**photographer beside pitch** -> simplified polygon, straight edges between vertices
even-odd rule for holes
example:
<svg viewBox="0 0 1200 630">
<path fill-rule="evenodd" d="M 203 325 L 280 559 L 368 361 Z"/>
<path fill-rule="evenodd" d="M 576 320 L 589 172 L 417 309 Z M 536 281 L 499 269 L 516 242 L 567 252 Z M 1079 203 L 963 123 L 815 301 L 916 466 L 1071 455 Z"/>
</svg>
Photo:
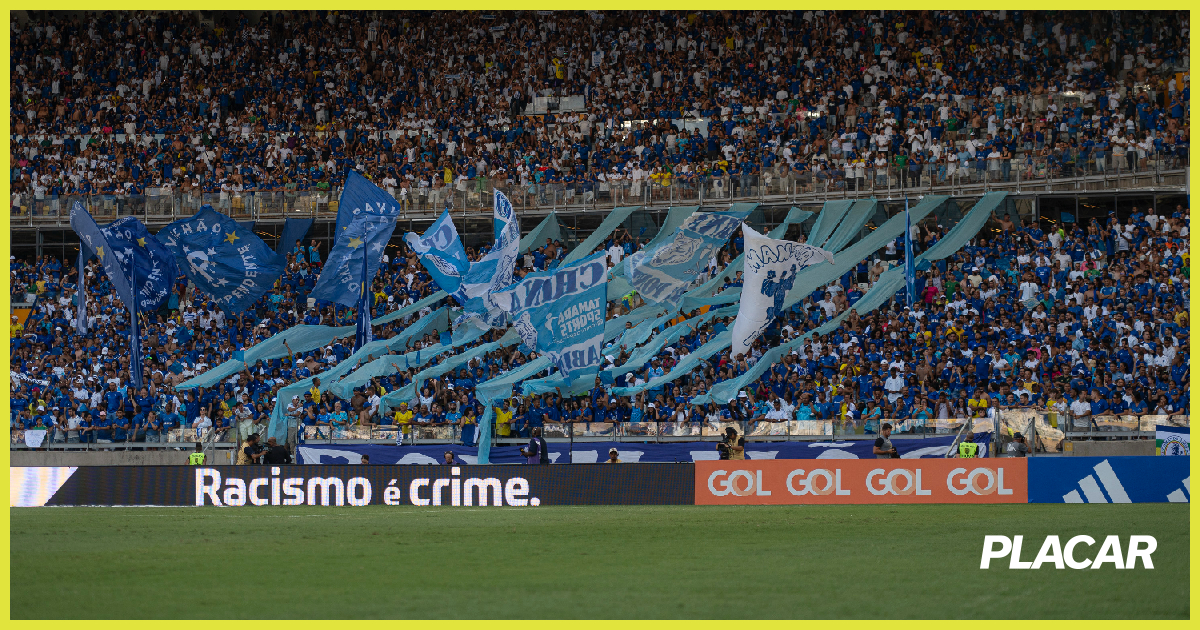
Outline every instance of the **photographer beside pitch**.
<svg viewBox="0 0 1200 630">
<path fill-rule="evenodd" d="M 892 430 L 892 425 L 889 423 L 884 423 L 881 428 L 879 437 L 877 438 L 873 447 L 873 452 L 877 459 L 883 459 L 900 458 L 898 451 L 893 445 L 890 439 L 890 435 Z"/>
<path fill-rule="evenodd" d="M 745 441 L 744 437 L 739 437 L 736 429 L 732 427 L 726 427 L 725 431 L 725 435 L 722 440 L 716 447 L 722 460 L 745 460 Z"/>
</svg>

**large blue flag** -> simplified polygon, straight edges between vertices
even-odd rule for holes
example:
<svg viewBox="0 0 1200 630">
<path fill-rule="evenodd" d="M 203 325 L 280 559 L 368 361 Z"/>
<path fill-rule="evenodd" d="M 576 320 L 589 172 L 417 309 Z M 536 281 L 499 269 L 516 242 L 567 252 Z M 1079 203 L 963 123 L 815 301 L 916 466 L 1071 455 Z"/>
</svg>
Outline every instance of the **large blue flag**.
<svg viewBox="0 0 1200 630">
<path fill-rule="evenodd" d="M 356 334 L 354 352 L 356 352 L 365 345 L 373 341 L 373 333 L 371 317 L 371 308 L 372 294 L 369 288 L 370 281 L 367 277 L 367 265 L 362 265 L 362 271 L 360 295 L 356 316 Z"/>
<path fill-rule="evenodd" d="M 518 331 L 524 344 L 545 354 L 568 381 L 599 369 L 603 358 L 601 353 L 607 302 L 607 277 L 606 252 L 600 252 L 568 265 L 552 270 L 528 274 L 518 283 L 496 293 L 495 300 L 501 309 L 511 314 L 514 328 Z"/>
<path fill-rule="evenodd" d="M 346 177 L 346 182 L 339 200 L 339 205 L 335 228 L 335 239 L 340 238 L 356 217 L 364 213 L 389 214 L 393 217 L 399 214 L 400 208 L 395 199 L 385 191 L 352 169 Z"/>
<path fill-rule="evenodd" d="M 444 210 L 438 220 L 422 235 L 410 232 L 405 235 L 405 241 L 420 257 L 421 263 L 428 271 L 439 288 L 455 297 L 461 304 L 466 302 L 465 293 L 461 290 L 462 278 L 469 269 L 470 263 L 448 210 Z"/>
<path fill-rule="evenodd" d="M 72 207 L 70 218 L 71 225 L 83 242 L 100 260 L 119 297 L 130 310 L 130 345 L 131 349 L 130 362 L 131 379 L 135 387 L 140 389 L 143 381 L 138 314 L 138 303 L 130 280 L 134 259 L 132 255 L 123 254 L 121 258 L 117 257 L 103 230 L 96 223 L 93 218 L 80 202 L 75 202 Z"/>
<path fill-rule="evenodd" d="M 461 289 L 467 299 L 464 305 L 464 313 L 455 323 L 460 324 L 469 319 L 475 319 L 485 327 L 502 328 L 507 325 L 508 319 L 507 313 L 501 309 L 494 299 L 494 293 L 512 284 L 514 267 L 519 255 L 520 232 L 519 223 L 509 199 L 497 189 L 494 193 L 494 225 L 498 226 L 496 240 L 489 252 L 478 261 L 471 263 L 469 270 L 462 280 Z"/>
<path fill-rule="evenodd" d="M 684 294 L 709 263 L 715 252 L 725 243 L 751 211 L 725 212 L 694 213 L 676 230 L 671 239 L 646 250 L 637 252 L 625 259 L 625 274 L 631 284 L 645 300 L 651 303 L 663 303 L 678 305 Z"/>
<path fill-rule="evenodd" d="M 905 198 L 905 209 L 906 219 L 904 239 L 905 257 L 904 269 L 906 292 L 907 305 L 911 307 L 916 298 L 915 293 L 915 274 L 914 257 L 909 206 L 908 198 Z"/>
<path fill-rule="evenodd" d="M 101 229 L 114 255 L 127 269 L 131 269 L 131 288 L 136 292 L 139 312 L 153 312 L 168 299 L 179 272 L 175 259 L 157 238 L 149 233 L 145 226 L 135 217 L 123 217 Z"/>
<path fill-rule="evenodd" d="M 382 256 L 395 228 L 399 205 L 385 192 L 361 176 L 351 172 L 341 198 L 338 223 L 334 246 L 310 296 L 352 307 L 358 306 L 365 286 L 369 286 L 380 266 Z M 345 226 L 340 225 L 344 216 L 348 220 Z"/>
<path fill-rule="evenodd" d="M 184 269 L 187 276 L 200 291 L 215 298 L 226 313 L 239 313 L 248 309 L 264 294 L 272 288 L 284 270 L 284 262 L 256 234 L 206 204 L 194 215 L 167 225 L 159 234 L 164 245 Z"/>
</svg>

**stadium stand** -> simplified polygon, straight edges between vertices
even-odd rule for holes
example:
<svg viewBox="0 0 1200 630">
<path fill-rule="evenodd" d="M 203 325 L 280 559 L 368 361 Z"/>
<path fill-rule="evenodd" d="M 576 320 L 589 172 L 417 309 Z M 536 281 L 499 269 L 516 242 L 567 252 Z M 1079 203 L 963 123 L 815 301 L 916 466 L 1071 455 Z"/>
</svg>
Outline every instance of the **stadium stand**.
<svg viewBox="0 0 1200 630">
<path fill-rule="evenodd" d="M 502 187 L 520 205 L 710 196 L 1025 179 L 1177 168 L 1188 159 L 1187 12 L 926 12 L 664 12 L 456 13 L 452 21 L 439 13 L 262 12 L 253 25 L 244 14 L 183 12 L 57 14 L 33 12 L 29 21 L 12 20 L 13 212 L 40 215 L 65 212 L 61 195 L 97 195 L 110 207 L 172 212 L 146 198 L 175 195 L 194 210 L 203 202 L 229 213 L 254 204 L 291 209 L 305 193 L 337 190 L 347 169 L 356 169 L 415 207 L 442 207 Z"/>
<path fill-rule="evenodd" d="M 954 181 L 1006 181 L 1186 166 L 1188 107 L 1187 12 L 1108 15 L 1088 12 L 837 13 L 776 13 L 466 13 L 452 21 L 437 13 L 264 12 L 255 23 L 240 14 L 96 13 L 79 20 L 36 12 L 13 25 L 12 215 L 61 216 L 73 195 L 114 211 L 161 194 L 234 213 L 251 195 L 336 194 L 347 170 L 356 169 L 415 208 L 441 208 L 454 192 L 487 197 L 493 187 L 518 192 L 529 203 L 598 195 L 634 206 L 672 186 L 728 199 L 788 190 L 902 188 Z M 988 228 L 930 259 L 917 278 L 920 303 L 908 310 L 893 285 L 904 239 L 895 237 L 789 307 L 745 357 L 717 351 L 671 382 L 656 381 L 732 326 L 729 291 L 740 288 L 741 235 L 733 237 L 698 279 L 687 313 L 669 319 L 634 297 L 609 302 L 611 365 L 630 369 L 587 390 L 520 395 L 495 409 L 497 438 L 525 435 L 534 427 L 574 421 L 588 434 L 625 424 L 818 421 L 811 434 L 874 432 L 882 419 L 907 419 L 906 431 L 932 430 L 948 419 L 986 417 L 997 409 L 1042 409 L 1098 429 L 1097 418 L 1186 414 L 1188 407 L 1189 207 L 1134 209 L 1088 220 L 1048 223 L 987 211 Z M 32 310 L 11 325 L 12 428 L 49 428 L 56 443 L 189 440 L 185 427 L 214 430 L 208 438 L 265 431 L 281 390 L 333 369 L 370 379 L 353 388 L 329 380 L 281 403 L 304 439 L 393 435 L 469 442 L 483 410 L 476 389 L 529 382 L 549 374 L 548 364 L 500 330 L 471 336 L 450 332 L 444 301 L 414 254 L 397 238 L 374 287 L 375 336 L 406 361 L 392 370 L 374 355 L 352 357 L 353 334 L 296 349 L 266 340 L 298 324 L 335 327 L 354 324 L 354 312 L 308 298 L 320 270 L 322 245 L 292 247 L 280 284 L 247 313 L 225 314 L 180 278 L 170 302 L 144 322 L 146 390 L 129 388 L 129 317 L 95 260 L 86 264 L 88 335 L 74 333 L 78 277 L 73 257 L 11 258 L 12 300 Z M 517 275 L 604 250 L 612 266 L 654 237 L 625 227 L 598 231 L 573 253 L 559 232 L 537 228 Z M 829 201 L 810 223 L 804 212 L 767 227 L 846 248 L 866 233 L 867 206 Z M 912 227 L 917 254 L 930 254 L 956 225 L 933 211 Z M 250 361 L 209 386 L 179 388 L 236 356 Z M 752 370 L 758 374 L 726 405 L 709 394 Z M 761 370 L 762 355 L 816 329 L 824 330 Z M 867 295 L 883 296 L 861 312 L 852 308 Z"/>
</svg>

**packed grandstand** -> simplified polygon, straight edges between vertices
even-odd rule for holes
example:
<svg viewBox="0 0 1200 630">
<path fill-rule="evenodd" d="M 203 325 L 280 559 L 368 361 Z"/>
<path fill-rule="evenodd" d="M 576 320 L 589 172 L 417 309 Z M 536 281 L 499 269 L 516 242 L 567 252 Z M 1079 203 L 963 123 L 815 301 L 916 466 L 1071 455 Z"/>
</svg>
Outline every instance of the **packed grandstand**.
<svg viewBox="0 0 1200 630">
<path fill-rule="evenodd" d="M 415 209 L 443 207 L 444 191 L 515 189 L 535 199 L 563 191 L 633 197 L 675 181 L 699 189 L 721 179 L 734 199 L 776 191 L 926 185 L 955 179 L 1002 181 L 1185 167 L 1189 137 L 1188 13 L 1004 12 L 803 12 L 537 12 L 484 14 L 299 12 L 200 15 L 196 12 L 36 14 L 12 22 L 12 207 L 14 216 L 65 211 L 61 198 L 101 200 L 169 191 L 210 195 L 216 207 L 254 191 L 339 191 L 354 170 Z M 455 305 L 397 233 L 370 287 L 374 339 L 391 341 L 385 352 L 356 355 L 353 333 L 304 346 L 278 341 L 297 326 L 351 326 L 356 310 L 311 297 L 331 243 L 306 239 L 281 246 L 287 265 L 275 286 L 246 311 L 228 313 L 181 274 L 158 312 L 142 313 L 143 365 L 131 365 L 129 314 L 97 259 L 85 263 L 87 333 L 77 333 L 80 274 L 74 257 L 12 255 L 12 301 L 28 308 L 12 316 L 11 427 L 49 430 L 53 442 L 163 441 L 179 427 L 264 432 L 278 407 L 304 437 L 370 437 L 372 427 L 445 429 L 428 435 L 469 444 L 490 400 L 498 438 L 562 423 L 712 425 L 816 420 L 813 435 L 875 433 L 884 419 L 905 419 L 911 432 L 947 419 L 989 418 L 999 409 L 1042 409 L 1093 426 L 1093 417 L 1187 414 L 1189 400 L 1190 209 L 1185 202 L 1120 209 L 1085 221 L 1018 213 L 1000 194 L 964 202 L 932 194 L 910 200 L 918 220 L 906 228 L 903 206 L 844 200 L 756 225 L 773 236 L 827 247 L 840 265 L 782 309 L 744 355 L 715 342 L 734 324 L 742 281 L 743 232 L 729 238 L 693 280 L 679 309 L 667 311 L 629 290 L 608 299 L 605 327 L 605 367 L 586 388 L 554 387 L 554 367 L 503 329 L 457 336 L 450 313 Z M 669 236 L 698 207 L 673 208 L 660 234 L 626 224 L 631 208 L 614 209 L 595 232 L 576 238 L 539 226 L 523 239 L 514 279 L 602 252 L 614 283 L 626 258 Z M 916 270 L 912 305 L 896 281 L 907 235 L 924 264 Z M 273 350 L 202 387 L 193 383 L 268 346 Z M 582 96 L 581 112 L 537 110 Z M 143 369 L 146 388 L 130 387 L 131 369 Z M 489 252 L 484 242 L 466 248 L 472 262 Z M 326 376 L 301 393 L 294 384 Z M 481 396 L 501 385 L 512 395 Z"/>
</svg>

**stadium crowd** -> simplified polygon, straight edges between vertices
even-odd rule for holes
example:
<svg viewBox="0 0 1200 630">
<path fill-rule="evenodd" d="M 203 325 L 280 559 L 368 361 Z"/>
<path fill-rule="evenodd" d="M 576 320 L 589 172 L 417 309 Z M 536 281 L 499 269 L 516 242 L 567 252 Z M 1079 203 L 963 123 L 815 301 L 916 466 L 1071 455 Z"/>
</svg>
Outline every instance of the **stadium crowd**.
<svg viewBox="0 0 1200 630">
<path fill-rule="evenodd" d="M 211 23 L 190 12 L 88 12 L 81 21 L 66 13 L 28 12 L 29 21 L 11 18 L 13 208 L 65 194 L 140 195 L 149 190 L 215 193 L 223 202 L 246 191 L 336 190 L 348 169 L 357 169 L 404 201 L 427 202 L 446 192 L 518 187 L 536 194 L 617 191 L 633 195 L 674 182 L 694 187 L 718 181 L 741 191 L 811 189 L 816 184 L 858 187 L 890 175 L 898 187 L 958 179 L 1040 177 L 1185 164 L 1189 142 L 1187 12 L 1064 12 L 986 11 L 936 12 L 455 12 L 453 20 L 438 12 L 265 12 L 253 23 L 240 12 L 213 13 Z M 526 106 L 540 96 L 583 96 L 587 111 L 525 116 Z"/>
<path fill-rule="evenodd" d="M 727 316 L 695 327 L 634 371 L 576 398 L 551 394 L 515 398 L 497 407 L 497 435 L 525 435 L 548 422 L 702 422 L 708 420 L 830 420 L 842 429 L 875 431 L 881 418 L 976 418 L 1007 407 L 1045 407 L 1074 417 L 1186 413 L 1188 406 L 1189 211 L 1180 205 L 1166 217 L 1135 208 L 1130 216 L 1050 229 L 1001 217 L 963 250 L 919 273 L 915 307 L 904 306 L 903 292 L 872 313 L 851 312 L 844 324 L 783 359 L 728 405 L 692 406 L 689 399 L 747 371 L 768 348 L 823 323 L 852 307 L 889 266 L 899 263 L 902 239 L 890 242 L 873 257 L 784 312 L 746 356 L 714 355 L 685 377 L 632 397 L 612 395 L 612 387 L 642 384 L 669 371 L 677 362 L 733 323 Z M 235 353 L 295 324 L 352 324 L 353 312 L 307 299 L 316 268 L 307 271 L 290 256 L 300 284 L 279 286 L 256 303 L 253 314 L 226 315 L 181 281 L 178 293 L 143 325 L 146 389 L 129 387 L 128 316 L 95 260 L 86 267 L 89 333 L 75 334 L 76 267 L 48 257 L 34 263 L 12 260 L 12 286 L 26 287 L 37 303 L 28 321 L 12 328 L 13 428 L 54 428 L 56 440 L 155 440 L 175 426 L 226 428 L 240 422 L 243 432 L 263 430 L 280 387 L 331 368 L 352 353 L 352 339 L 250 366 L 217 386 L 177 392 L 174 385 L 234 357 Z M 414 383 L 415 368 L 376 378 L 343 401 L 317 388 L 286 404 L 301 424 L 341 429 L 353 425 L 470 425 L 483 413 L 474 386 L 523 365 L 534 356 L 510 345 L 474 358 L 467 366 L 441 378 Z M 431 280 L 413 254 L 392 256 L 373 286 L 376 317 L 432 293 Z M 620 229 L 596 250 L 608 250 L 610 266 L 642 244 Z M 407 385 L 416 386 L 416 398 L 393 414 L 379 414 L 380 397 Z M 741 250 L 741 235 L 733 237 L 697 282 L 720 272 Z M 933 218 L 913 227 L 918 253 L 945 235 Z M 376 329 L 376 338 L 389 338 L 431 312 L 432 306 Z M 553 241 L 540 249 L 545 266 L 554 267 L 566 249 Z M 621 336 L 609 365 L 623 365 L 639 346 L 625 347 Z M 437 334 L 411 340 L 399 353 L 438 344 Z M 639 305 L 636 299 L 610 305 L 610 319 Z M 492 331 L 463 349 L 498 340 L 501 331 Z M 740 272 L 719 289 L 740 285 Z"/>
<path fill-rule="evenodd" d="M 634 186 L 726 174 L 740 187 L 834 179 L 858 185 L 867 167 L 890 164 L 904 185 L 928 172 L 944 178 L 963 168 L 1003 174 L 1041 162 L 1055 169 L 1135 168 L 1158 155 L 1187 156 L 1189 87 L 1170 71 L 1187 65 L 1188 14 L 1122 12 L 1117 43 L 1108 15 L 1092 12 L 464 13 L 452 21 L 433 13 L 268 12 L 254 25 L 239 14 L 217 14 L 210 30 L 189 13 L 89 13 L 84 21 L 34 11 L 28 24 L 12 19 L 13 199 L 80 193 L 134 195 L 155 187 L 232 194 L 245 190 L 337 189 L 348 169 L 357 169 L 399 197 L 425 198 L 433 189 L 506 184 L 590 187 L 615 180 Z M 551 421 L 700 421 L 716 419 L 822 419 L 874 431 L 879 419 L 975 417 L 1006 406 L 1047 407 L 1076 416 L 1186 412 L 1188 400 L 1189 209 L 1181 206 L 1161 216 L 1146 210 L 1082 224 L 1023 224 L 1001 216 L 965 249 L 919 274 L 920 303 L 908 310 L 899 297 L 870 313 L 858 314 L 772 368 L 728 405 L 691 406 L 688 399 L 747 371 L 769 346 L 811 329 L 852 307 L 904 249 L 899 240 L 784 313 L 746 357 L 717 353 L 685 378 L 633 397 L 613 396 L 610 387 L 647 383 L 733 323 L 729 317 L 699 325 L 633 372 L 578 397 L 547 395 L 510 400 L 497 409 L 497 434 L 512 436 Z M 309 301 L 323 255 L 315 242 L 295 245 L 279 284 L 246 313 L 226 314 L 180 279 L 169 302 L 143 322 L 146 389 L 129 387 L 129 317 L 95 260 L 86 265 L 88 333 L 75 333 L 78 273 L 73 259 L 9 260 L 13 300 L 35 303 L 30 317 L 11 327 L 12 427 L 52 428 L 54 441 L 160 440 L 172 427 L 263 427 L 280 387 L 331 368 L 352 353 L 352 338 L 251 366 L 217 386 L 183 392 L 175 385 L 296 324 L 352 325 L 354 310 Z M 449 376 L 413 384 L 414 368 L 376 379 L 344 401 L 318 389 L 288 404 L 289 414 L 315 425 L 471 424 L 482 412 L 474 387 L 532 359 L 512 345 L 483 355 Z M 437 290 L 416 257 L 398 238 L 372 288 L 376 316 L 413 304 Z M 584 95 L 587 112 L 524 116 L 524 105 L 544 96 Z M 563 242 L 546 242 L 520 261 L 517 273 L 554 266 L 567 253 Z M 646 244 L 620 229 L 600 245 L 613 265 Z M 418 388 L 410 409 L 379 415 L 379 397 L 408 384 Z M 375 338 L 389 338 L 434 310 L 435 304 L 375 330 Z M 920 252 L 945 235 L 944 228 L 931 219 L 915 227 Z M 735 235 L 699 280 L 722 271 L 742 250 Z M 708 120 L 708 134 L 678 132 L 672 122 Z M 636 300 L 610 305 L 610 319 L 638 306 Z M 619 347 L 612 362 L 622 366 L 637 347 Z M 429 334 L 408 344 L 414 350 L 440 342 Z M 493 330 L 464 349 L 498 340 Z M 1079 105 L 1059 107 L 1066 93 Z"/>
</svg>

